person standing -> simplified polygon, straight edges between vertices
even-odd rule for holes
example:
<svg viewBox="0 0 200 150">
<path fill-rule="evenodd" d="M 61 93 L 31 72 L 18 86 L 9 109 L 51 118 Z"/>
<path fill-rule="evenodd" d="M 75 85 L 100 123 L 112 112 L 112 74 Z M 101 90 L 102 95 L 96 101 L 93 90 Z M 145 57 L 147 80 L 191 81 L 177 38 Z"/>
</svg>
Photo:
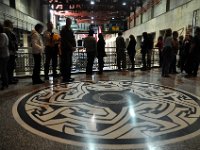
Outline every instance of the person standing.
<svg viewBox="0 0 200 150">
<path fill-rule="evenodd" d="M 6 34 L 4 33 L 3 32 L 3 27 L 1 23 L 0 25 L 0 73 L 2 81 L 2 82 L 1 90 L 3 90 L 8 87 L 8 80 L 7 67 L 10 53 L 9 55 L 9 52 L 8 46 L 9 44 L 9 40 Z"/>
<path fill-rule="evenodd" d="M 119 72 L 121 69 L 121 61 L 122 63 L 122 67 L 124 71 L 126 68 L 126 56 L 125 52 L 126 46 L 124 38 L 122 36 L 122 32 L 120 32 L 122 31 L 118 32 L 118 37 L 116 39 L 116 47 L 117 61 L 117 65 Z"/>
<path fill-rule="evenodd" d="M 189 56 L 187 64 L 188 67 L 185 68 L 187 68 L 186 71 L 187 74 L 186 77 L 196 77 L 198 72 L 200 60 L 200 27 L 196 27 L 195 30 L 195 34 L 193 38 L 191 43 L 191 47 L 189 52 Z"/>
<path fill-rule="evenodd" d="M 44 70 L 45 76 L 45 80 L 48 80 L 49 78 L 48 73 L 49 75 L 49 71 L 50 63 L 52 61 L 53 76 L 55 79 L 58 75 L 57 74 L 57 63 L 58 47 L 58 43 L 59 39 L 55 39 L 55 36 L 59 36 L 57 34 L 53 32 L 53 26 L 52 22 L 48 22 L 50 23 L 47 23 L 47 29 L 44 33 L 43 35 L 44 39 L 45 49 L 45 57 L 46 55 Z"/>
<path fill-rule="evenodd" d="M 103 73 L 104 61 L 104 57 L 106 56 L 105 49 L 105 43 L 106 45 L 104 38 L 103 39 L 103 34 L 100 33 L 98 36 L 99 39 L 97 43 L 97 54 L 99 69 L 99 74 L 102 74 Z"/>
<path fill-rule="evenodd" d="M 143 40 L 141 44 L 141 48 L 142 60 L 143 65 L 141 70 L 144 71 L 147 69 L 147 65 L 146 56 L 148 52 L 149 47 L 148 43 L 149 45 L 148 36 L 147 32 L 143 32 L 142 34 L 143 38 Z"/>
<path fill-rule="evenodd" d="M 10 54 L 7 67 L 8 76 L 9 84 L 16 84 L 18 81 L 18 79 L 14 78 L 14 72 L 16 65 L 16 55 L 18 48 L 18 43 L 15 33 L 13 31 L 13 22 L 12 22 L 9 20 L 5 20 L 4 23 L 4 31 L 8 37 L 9 41 L 9 52 Z"/>
<path fill-rule="evenodd" d="M 152 50 L 154 46 L 154 42 L 153 35 L 149 34 L 148 35 L 148 44 L 147 57 L 147 69 L 150 70 L 151 68 L 151 64 Z"/>
<path fill-rule="evenodd" d="M 188 66 L 187 64 L 190 50 L 191 44 L 193 38 L 192 35 L 186 35 L 186 36 L 183 42 L 183 49 L 180 56 L 180 69 L 181 73 L 185 70 L 186 70 L 192 66 Z"/>
<path fill-rule="evenodd" d="M 32 83 L 35 84 L 41 84 L 45 82 L 40 79 L 41 62 L 42 53 L 44 49 L 42 38 L 41 34 L 43 30 L 43 25 L 39 24 L 36 24 L 35 26 L 35 30 L 32 31 L 31 36 L 32 50 L 34 61 L 34 65 L 32 77 Z"/>
<path fill-rule="evenodd" d="M 71 24 L 72 22 L 70 18 L 66 18 L 66 25 L 62 28 L 61 32 L 60 36 L 61 34 L 61 61 L 60 68 L 61 70 L 62 82 L 73 82 L 74 80 L 75 79 L 71 78 L 71 73 L 72 59 L 72 55 L 75 50 L 76 44 L 75 37 L 73 32 L 71 28 Z"/>
<path fill-rule="evenodd" d="M 91 30 L 89 32 L 88 38 L 87 36 L 84 40 L 84 47 L 86 48 L 87 58 L 86 74 L 87 75 L 92 75 L 92 71 L 93 67 L 94 59 L 96 55 L 97 51 L 96 48 L 97 50 L 97 45 L 96 40 L 93 36 L 94 32 L 95 31 Z"/>
<path fill-rule="evenodd" d="M 173 54 L 172 43 L 173 45 L 172 31 L 171 29 L 167 29 L 165 35 L 164 42 L 164 46 L 162 54 L 163 58 L 162 74 L 162 77 L 169 77 L 169 72 L 170 66 L 172 59 Z"/>
<path fill-rule="evenodd" d="M 130 40 L 127 48 L 128 53 L 131 63 L 132 66 L 131 69 L 133 72 L 135 69 L 135 57 L 136 51 L 135 47 L 137 43 L 135 37 L 132 35 L 129 36 Z"/>
<path fill-rule="evenodd" d="M 181 36 L 179 36 L 179 42 L 178 40 L 179 44 L 179 58 L 177 66 L 178 68 L 182 68 L 180 67 L 181 65 L 181 60 L 184 49 L 184 44 L 183 46 L 184 38 L 181 34 Z"/>
<path fill-rule="evenodd" d="M 178 33 L 179 32 L 175 31 L 172 33 L 173 37 L 172 44 L 172 48 L 173 52 L 172 59 L 170 66 L 170 73 L 175 74 L 179 73 L 176 71 L 176 65 L 177 61 L 176 57 L 178 52 L 179 46 L 178 37 Z"/>
<path fill-rule="evenodd" d="M 159 53 L 159 66 L 162 67 L 163 60 L 162 56 L 163 46 L 163 37 L 161 36 L 159 36 L 156 44 L 156 47 L 158 47 Z"/>
</svg>

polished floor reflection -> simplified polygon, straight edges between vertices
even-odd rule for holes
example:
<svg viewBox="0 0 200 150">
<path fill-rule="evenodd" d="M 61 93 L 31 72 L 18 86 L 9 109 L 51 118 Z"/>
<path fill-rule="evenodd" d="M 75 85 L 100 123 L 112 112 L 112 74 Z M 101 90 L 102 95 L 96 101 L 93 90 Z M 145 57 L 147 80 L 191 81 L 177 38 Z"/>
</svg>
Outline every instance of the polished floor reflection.
<svg viewBox="0 0 200 150">
<path fill-rule="evenodd" d="M 184 78 L 184 74 L 173 75 L 169 78 L 161 78 L 159 69 L 155 69 L 148 72 L 142 72 L 139 70 L 132 72 L 127 71 L 121 72 L 107 72 L 102 75 L 95 74 L 92 76 L 85 76 L 84 74 L 74 75 L 76 81 L 69 84 L 60 83 L 59 80 L 52 80 L 42 85 L 31 85 L 30 79 L 21 79 L 19 84 L 11 87 L 8 90 L 1 93 L 0 109 L 2 124 L 0 128 L 1 134 L 0 145 L 0 149 L 50 149 L 85 150 L 122 149 L 126 150 L 133 149 L 146 149 L 151 150 L 174 149 L 198 149 L 200 145 L 199 143 L 200 135 L 200 92 L 200 78 Z"/>
</svg>

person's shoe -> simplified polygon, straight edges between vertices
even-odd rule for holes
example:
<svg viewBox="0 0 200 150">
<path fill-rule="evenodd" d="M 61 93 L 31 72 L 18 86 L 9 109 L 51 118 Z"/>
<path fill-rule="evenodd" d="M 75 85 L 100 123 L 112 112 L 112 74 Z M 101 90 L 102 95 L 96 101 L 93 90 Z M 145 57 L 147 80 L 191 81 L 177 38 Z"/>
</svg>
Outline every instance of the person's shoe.
<svg viewBox="0 0 200 150">
<path fill-rule="evenodd" d="M 86 75 L 93 75 L 93 73 L 86 73 Z"/>
<path fill-rule="evenodd" d="M 192 77 L 192 75 L 190 74 L 188 74 L 183 77 L 188 78 Z"/>
<path fill-rule="evenodd" d="M 99 76 L 100 75 L 104 73 L 101 71 L 98 72 Z"/>
<path fill-rule="evenodd" d="M 62 82 L 64 83 L 68 82 L 66 83 L 71 82 L 72 82 L 76 79 L 72 78 L 68 78 L 70 79 L 63 79 Z"/>
<path fill-rule="evenodd" d="M 45 78 L 45 80 L 49 80 L 49 76 L 45 76 L 44 80 Z"/>
<path fill-rule="evenodd" d="M 146 70 L 151 70 L 151 67 L 147 67 Z"/>
<path fill-rule="evenodd" d="M 2 92 L 5 88 L 3 85 L 0 90 L 2 90 Z"/>
<path fill-rule="evenodd" d="M 133 67 L 130 68 L 131 71 L 135 71 L 135 68 Z"/>
<path fill-rule="evenodd" d="M 41 83 L 46 83 L 44 81 L 40 79 L 39 82 L 39 83 L 43 84 Z"/>
<path fill-rule="evenodd" d="M 41 80 L 35 81 L 32 82 L 33 85 L 37 84 L 41 84 L 46 83 L 40 79 Z"/>
<path fill-rule="evenodd" d="M 146 71 L 148 69 L 144 68 L 141 68 L 141 71 Z"/>
<path fill-rule="evenodd" d="M 17 84 L 18 82 L 19 81 L 13 80 L 9 80 L 9 84 Z"/>
<path fill-rule="evenodd" d="M 123 71 L 121 69 L 117 69 L 118 73 L 119 72 Z"/>
<path fill-rule="evenodd" d="M 173 72 L 171 73 L 173 74 L 179 74 L 179 72 L 175 71 Z"/>
<path fill-rule="evenodd" d="M 59 77 L 58 74 L 54 74 L 53 77 L 54 78 L 58 78 Z"/>
<path fill-rule="evenodd" d="M 9 87 L 7 86 L 9 85 L 2 85 L 1 90 L 3 90 Z"/>
<path fill-rule="evenodd" d="M 72 78 L 71 78 L 67 81 L 72 82 L 76 79 Z"/>
<path fill-rule="evenodd" d="M 197 74 L 195 73 L 192 74 L 193 77 L 197 77 Z"/>
<path fill-rule="evenodd" d="M 163 76 L 165 77 L 170 77 L 168 74 L 166 75 Z"/>
<path fill-rule="evenodd" d="M 163 74 L 160 76 L 165 77 L 171 77 L 167 74 Z"/>
<path fill-rule="evenodd" d="M 11 79 L 16 82 L 20 81 L 16 78 Z"/>
</svg>

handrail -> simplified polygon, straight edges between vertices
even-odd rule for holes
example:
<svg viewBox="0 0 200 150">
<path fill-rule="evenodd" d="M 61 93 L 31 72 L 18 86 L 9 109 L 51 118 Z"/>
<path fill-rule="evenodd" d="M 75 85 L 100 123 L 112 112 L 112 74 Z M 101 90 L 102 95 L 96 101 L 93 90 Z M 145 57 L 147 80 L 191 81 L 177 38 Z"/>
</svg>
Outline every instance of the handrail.
<svg viewBox="0 0 200 150">
<path fill-rule="evenodd" d="M 19 50 L 17 54 L 17 59 L 16 61 L 17 63 L 15 71 L 16 76 L 22 76 L 31 75 L 34 63 L 33 56 L 32 57 L 31 47 L 19 47 Z M 87 55 L 85 49 L 82 47 L 76 47 L 77 50 L 73 53 L 73 60 L 72 69 L 72 73 L 81 73 L 87 71 L 85 70 L 86 66 L 87 60 Z M 117 59 L 116 54 L 115 47 L 106 47 L 106 52 L 107 56 L 104 59 L 105 64 L 104 65 L 104 70 L 116 70 L 117 68 Z M 153 48 L 152 53 L 152 67 L 156 67 L 159 66 L 159 60 L 158 56 L 159 56 L 158 52 L 158 48 Z M 140 52 L 139 51 L 136 53 L 135 60 L 135 68 L 141 68 L 142 66 L 142 60 Z M 42 70 L 41 74 L 44 74 L 44 71 L 45 55 L 43 52 L 42 59 L 42 63 L 41 70 Z M 94 71 L 98 71 L 98 62 L 96 58 L 94 62 L 93 69 Z M 127 53 L 126 51 L 127 69 L 132 67 Z M 58 67 L 57 69 L 59 70 L 60 59 L 58 55 Z M 83 49 L 85 50 L 83 51 L 79 51 Z"/>
</svg>

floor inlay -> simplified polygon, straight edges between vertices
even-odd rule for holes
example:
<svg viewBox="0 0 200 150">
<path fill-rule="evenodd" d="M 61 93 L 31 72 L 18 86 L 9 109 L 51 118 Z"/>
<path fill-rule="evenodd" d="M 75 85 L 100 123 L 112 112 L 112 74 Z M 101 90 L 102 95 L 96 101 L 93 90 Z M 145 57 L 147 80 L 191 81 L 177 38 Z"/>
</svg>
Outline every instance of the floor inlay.
<svg viewBox="0 0 200 150">
<path fill-rule="evenodd" d="M 120 149 L 137 148 L 160 144 L 167 144 L 185 140 L 191 138 L 200 134 L 200 98 L 187 92 L 159 85 L 149 83 L 126 81 L 100 81 L 96 83 L 84 82 L 78 81 L 70 84 L 58 84 L 42 88 L 25 95 L 16 102 L 13 107 L 13 114 L 17 122 L 22 126 L 33 133 L 52 140 L 68 144 L 86 146 L 93 146 L 107 149 Z"/>
</svg>

